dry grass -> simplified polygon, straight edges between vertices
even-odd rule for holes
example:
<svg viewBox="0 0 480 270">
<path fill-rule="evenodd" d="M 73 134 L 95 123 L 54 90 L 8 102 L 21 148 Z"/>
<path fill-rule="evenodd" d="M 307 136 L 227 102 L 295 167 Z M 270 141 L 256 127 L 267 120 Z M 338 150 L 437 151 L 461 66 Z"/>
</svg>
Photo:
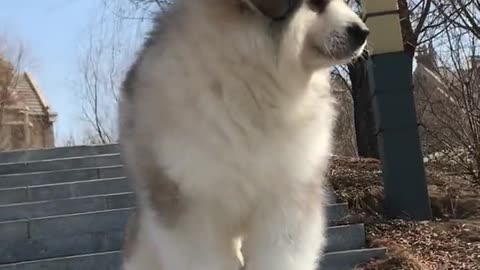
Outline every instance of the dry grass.
<svg viewBox="0 0 480 270">
<path fill-rule="evenodd" d="M 440 164 L 432 164 L 427 166 L 427 180 L 433 212 L 435 219 L 427 222 L 420 222 L 400 220 L 388 220 L 383 217 L 383 190 L 381 166 L 379 160 L 346 158 L 335 157 L 332 162 L 329 174 L 330 182 L 335 192 L 340 199 L 347 202 L 352 209 L 352 214 L 340 223 L 347 223 L 362 222 L 366 224 L 369 246 L 383 246 L 388 248 L 388 256 L 386 260 L 372 262 L 367 265 L 361 266 L 357 269 L 398 269 L 427 270 L 460 269 L 471 270 L 480 269 L 480 186 L 470 179 L 459 174 L 452 168 L 445 167 Z"/>
</svg>

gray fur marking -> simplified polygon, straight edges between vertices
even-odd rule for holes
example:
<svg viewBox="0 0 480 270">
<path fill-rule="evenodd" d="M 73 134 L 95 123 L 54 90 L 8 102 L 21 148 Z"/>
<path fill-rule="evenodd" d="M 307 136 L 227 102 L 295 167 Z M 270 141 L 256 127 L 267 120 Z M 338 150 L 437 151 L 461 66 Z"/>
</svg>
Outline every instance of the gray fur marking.
<svg viewBox="0 0 480 270">
<path fill-rule="evenodd" d="M 326 9 L 329 4 L 332 0 L 309 0 L 309 4 L 312 9 L 319 13 L 321 13 L 325 12 Z"/>
<path fill-rule="evenodd" d="M 304 0 L 250 0 L 253 5 L 261 12 L 266 16 L 274 20 L 283 20 L 287 18 L 292 14 L 300 7 Z"/>
<path fill-rule="evenodd" d="M 184 210 L 185 206 L 185 201 L 181 194 L 180 190 L 177 184 L 168 177 L 164 171 L 156 166 L 145 167 L 144 170 L 147 190 L 148 194 L 148 199 L 152 207 L 162 223 L 166 226 L 174 226 Z"/>
<path fill-rule="evenodd" d="M 124 261 L 128 261 L 133 254 L 138 240 L 138 236 L 140 227 L 139 213 L 134 213 L 129 219 L 126 229 L 125 239 L 123 249 Z"/>
</svg>

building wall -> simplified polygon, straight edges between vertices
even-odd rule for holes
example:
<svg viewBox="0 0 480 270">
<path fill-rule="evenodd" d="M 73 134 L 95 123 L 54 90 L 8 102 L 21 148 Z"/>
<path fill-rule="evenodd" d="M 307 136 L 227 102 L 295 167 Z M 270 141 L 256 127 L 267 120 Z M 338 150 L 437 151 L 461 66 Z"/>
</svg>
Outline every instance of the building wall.
<svg viewBox="0 0 480 270">
<path fill-rule="evenodd" d="M 0 126 L 0 150 L 2 151 L 23 149 L 44 148 L 49 148 L 54 147 L 53 125 L 42 115 L 29 116 L 29 120 L 27 125 L 25 125 L 25 114 L 18 110 L 14 111 L 4 111 L 3 123 Z"/>
</svg>

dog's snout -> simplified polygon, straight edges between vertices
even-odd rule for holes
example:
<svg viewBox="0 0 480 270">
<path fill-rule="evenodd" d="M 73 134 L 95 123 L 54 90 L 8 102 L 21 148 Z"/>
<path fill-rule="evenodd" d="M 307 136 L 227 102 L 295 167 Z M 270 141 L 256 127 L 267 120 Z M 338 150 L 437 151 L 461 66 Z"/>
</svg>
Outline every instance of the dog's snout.
<svg viewBox="0 0 480 270">
<path fill-rule="evenodd" d="M 365 42 L 370 32 L 368 28 L 364 26 L 357 24 L 353 24 L 349 26 L 348 25 L 347 32 L 352 44 L 356 47 L 358 47 L 362 46 Z"/>
</svg>

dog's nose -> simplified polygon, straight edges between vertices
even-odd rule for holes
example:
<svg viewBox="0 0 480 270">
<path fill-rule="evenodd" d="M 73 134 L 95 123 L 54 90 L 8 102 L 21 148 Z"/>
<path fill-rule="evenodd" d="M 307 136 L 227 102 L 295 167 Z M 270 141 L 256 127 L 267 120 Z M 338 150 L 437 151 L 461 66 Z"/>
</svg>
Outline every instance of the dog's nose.
<svg viewBox="0 0 480 270">
<path fill-rule="evenodd" d="M 368 28 L 366 26 L 362 26 L 358 24 L 353 24 L 349 26 L 348 25 L 347 32 L 352 43 L 355 47 L 359 47 L 364 44 L 370 32 Z"/>
</svg>

